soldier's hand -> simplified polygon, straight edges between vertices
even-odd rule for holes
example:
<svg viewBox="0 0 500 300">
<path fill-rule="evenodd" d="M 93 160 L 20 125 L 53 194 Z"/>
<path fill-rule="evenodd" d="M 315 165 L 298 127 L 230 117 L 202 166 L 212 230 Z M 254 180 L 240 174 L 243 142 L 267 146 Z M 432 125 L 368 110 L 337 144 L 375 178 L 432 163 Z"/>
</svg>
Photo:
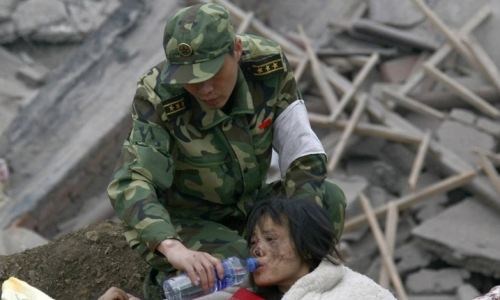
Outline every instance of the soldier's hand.
<svg viewBox="0 0 500 300">
<path fill-rule="evenodd" d="M 196 275 L 198 274 L 200 280 L 203 288 L 206 291 L 213 287 L 216 281 L 214 267 L 217 271 L 217 274 L 220 279 L 224 276 L 224 270 L 221 261 L 218 259 L 205 252 L 194 251 L 186 248 L 179 240 L 173 239 L 166 239 L 157 246 L 157 250 L 161 252 L 175 268 L 182 271 L 186 271 L 193 284 L 198 285 L 199 283 Z"/>
<path fill-rule="evenodd" d="M 133 296 L 120 289 L 115 287 L 112 287 L 106 291 L 102 296 L 97 299 L 99 300 L 140 300 L 140 299 Z"/>
</svg>

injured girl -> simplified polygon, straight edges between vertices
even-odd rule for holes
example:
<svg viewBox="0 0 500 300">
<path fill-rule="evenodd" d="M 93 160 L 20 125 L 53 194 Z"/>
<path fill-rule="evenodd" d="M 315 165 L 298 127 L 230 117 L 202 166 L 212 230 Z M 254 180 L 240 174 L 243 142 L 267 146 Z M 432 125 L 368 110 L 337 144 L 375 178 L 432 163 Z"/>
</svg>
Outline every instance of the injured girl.
<svg viewBox="0 0 500 300">
<path fill-rule="evenodd" d="M 253 281 L 256 294 L 263 298 L 270 300 L 279 299 L 285 300 L 330 299 L 361 299 L 365 300 L 388 299 L 396 299 L 389 291 L 383 288 L 367 277 L 353 271 L 341 263 L 334 231 L 325 210 L 314 202 L 309 200 L 274 199 L 257 203 L 252 210 L 247 225 L 247 241 L 250 248 L 250 256 L 257 257 L 260 266 L 253 274 Z"/>
</svg>

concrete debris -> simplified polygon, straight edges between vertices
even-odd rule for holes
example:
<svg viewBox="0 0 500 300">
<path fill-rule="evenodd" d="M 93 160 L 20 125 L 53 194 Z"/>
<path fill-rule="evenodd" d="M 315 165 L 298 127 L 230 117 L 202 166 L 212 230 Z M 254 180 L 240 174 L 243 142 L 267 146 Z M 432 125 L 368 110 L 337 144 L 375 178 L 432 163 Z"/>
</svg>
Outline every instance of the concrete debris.
<svg viewBox="0 0 500 300">
<path fill-rule="evenodd" d="M 19 227 L 9 229 L 5 230 L 0 230 L 0 255 L 9 255 L 21 252 L 25 250 L 29 249 L 46 244 L 50 241 L 31 230 L 25 228 Z"/>
<path fill-rule="evenodd" d="M 412 233 L 419 243 L 421 247 L 433 253 L 444 261 L 456 266 L 460 266 L 474 272 L 478 272 L 488 276 L 494 276 L 500 279 L 500 241 L 497 237 L 500 226 L 500 219 L 497 213 L 489 208 L 471 198 L 468 198 L 452 206 L 433 218 L 426 221 L 414 229 Z"/>
<path fill-rule="evenodd" d="M 422 269 L 417 272 L 408 275 L 406 282 L 406 287 L 408 288 L 408 292 L 414 294 L 454 294 L 459 287 L 463 285 L 465 279 L 469 279 L 471 274 L 467 271 L 454 268 L 445 268 L 438 270 Z"/>
<path fill-rule="evenodd" d="M 409 273 L 420 269 L 425 268 L 430 264 L 433 258 L 432 254 L 424 250 L 418 246 L 415 242 L 411 241 L 397 248 L 394 253 L 394 257 L 397 262 L 396 265 L 399 273 L 403 276 Z"/>
<path fill-rule="evenodd" d="M 473 285 L 469 284 L 464 284 L 458 288 L 456 293 L 458 300 L 470 300 L 475 298 L 481 295 L 480 293 Z"/>
<path fill-rule="evenodd" d="M 424 14 L 419 10 L 411 0 L 369 0 L 369 16 L 371 20 L 397 27 L 410 27 L 416 25 L 424 20 L 425 18 Z M 389 7 L 392 9 L 387 9 Z"/>
</svg>

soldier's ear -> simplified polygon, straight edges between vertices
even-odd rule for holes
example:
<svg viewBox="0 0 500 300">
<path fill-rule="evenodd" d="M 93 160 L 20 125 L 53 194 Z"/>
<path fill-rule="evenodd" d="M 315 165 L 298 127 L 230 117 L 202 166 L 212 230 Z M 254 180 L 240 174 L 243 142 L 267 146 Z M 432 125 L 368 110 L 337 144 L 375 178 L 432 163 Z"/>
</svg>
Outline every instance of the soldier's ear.
<svg viewBox="0 0 500 300">
<path fill-rule="evenodd" d="M 242 54 L 243 49 L 242 47 L 242 43 L 240 38 L 236 38 L 235 43 L 234 52 L 237 63 L 240 59 Z"/>
</svg>

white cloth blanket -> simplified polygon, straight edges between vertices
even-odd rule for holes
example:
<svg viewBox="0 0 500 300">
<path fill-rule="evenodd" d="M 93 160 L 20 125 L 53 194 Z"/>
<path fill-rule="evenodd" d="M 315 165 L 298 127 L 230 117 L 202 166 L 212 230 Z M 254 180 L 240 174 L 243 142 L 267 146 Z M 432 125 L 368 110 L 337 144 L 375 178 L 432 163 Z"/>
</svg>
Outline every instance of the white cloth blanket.
<svg viewBox="0 0 500 300">
<path fill-rule="evenodd" d="M 342 265 L 336 265 L 324 260 L 320 264 L 314 271 L 308 274 L 297 281 L 284 296 L 281 300 L 308 300 L 347 299 L 352 300 L 356 299 L 369 300 L 394 300 L 396 299 L 390 292 L 379 285 L 369 278 L 350 269 Z"/>
</svg>

